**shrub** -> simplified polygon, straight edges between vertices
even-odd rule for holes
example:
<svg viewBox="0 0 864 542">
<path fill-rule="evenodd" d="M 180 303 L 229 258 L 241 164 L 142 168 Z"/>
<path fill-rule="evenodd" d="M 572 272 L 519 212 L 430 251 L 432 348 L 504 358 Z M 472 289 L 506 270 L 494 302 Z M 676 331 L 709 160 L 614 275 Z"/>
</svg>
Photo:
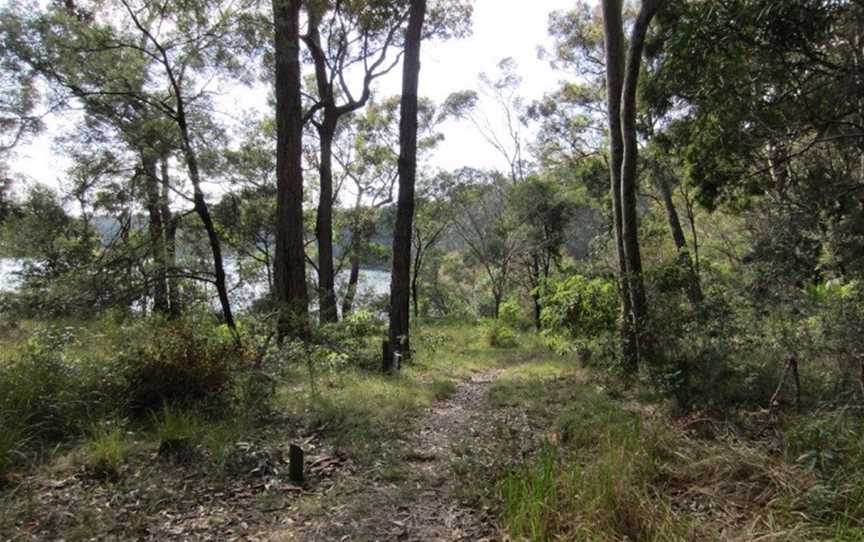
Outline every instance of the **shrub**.
<svg viewBox="0 0 864 542">
<path fill-rule="evenodd" d="M 567 277 L 547 280 L 540 286 L 541 320 L 546 337 L 563 336 L 576 343 L 576 349 L 582 351 L 587 360 L 589 345 L 595 342 L 610 338 L 616 328 L 619 309 L 617 292 L 613 281 L 602 278 L 590 278 L 580 275 L 572 275 Z M 560 343 L 553 346 L 556 351 L 562 350 Z"/>
<path fill-rule="evenodd" d="M 500 319 L 488 320 L 485 326 L 485 334 L 489 346 L 496 348 L 515 348 L 518 344 L 516 332 L 504 322 Z"/>
<path fill-rule="evenodd" d="M 118 355 L 117 362 L 118 368 L 123 374 L 122 395 L 127 401 L 126 407 L 131 413 L 140 415 L 144 412 L 158 410 L 167 404 L 188 405 L 205 402 L 215 406 L 224 406 L 230 398 L 233 371 L 241 367 L 246 360 L 246 353 L 239 349 L 230 333 L 209 323 L 188 319 L 177 322 L 149 324 L 139 327 L 132 346 Z"/>
<path fill-rule="evenodd" d="M 65 352 L 66 345 L 71 339 L 71 335 L 63 331 L 46 330 L 35 333 L 26 343 L 22 353 L 0 366 L 0 413 L 17 426 L 24 428 L 30 436 L 51 440 L 61 438 L 74 428 L 76 415 L 81 411 L 80 392 L 80 381 L 75 364 L 68 361 Z"/>
<path fill-rule="evenodd" d="M 530 322 L 525 316 L 525 312 L 517 299 L 513 298 L 508 298 L 502 302 L 499 308 L 499 319 L 512 328 L 524 330 L 530 326 Z"/>
</svg>

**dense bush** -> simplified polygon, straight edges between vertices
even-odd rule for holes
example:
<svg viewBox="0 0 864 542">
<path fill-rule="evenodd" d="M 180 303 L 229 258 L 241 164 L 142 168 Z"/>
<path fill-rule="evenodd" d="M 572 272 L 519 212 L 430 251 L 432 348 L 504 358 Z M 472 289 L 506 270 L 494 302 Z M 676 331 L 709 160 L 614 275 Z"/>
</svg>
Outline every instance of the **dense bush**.
<svg viewBox="0 0 864 542">
<path fill-rule="evenodd" d="M 517 335 L 515 331 L 505 322 L 501 319 L 489 319 L 484 324 L 484 330 L 487 342 L 491 347 L 498 348 L 513 348 L 518 346 Z"/>
<path fill-rule="evenodd" d="M 65 331 L 45 330 L 36 333 L 28 339 L 22 351 L 0 364 L 0 411 L 8 423 L 24 428 L 29 436 L 52 440 L 62 437 L 74 429 L 76 419 L 87 406 L 84 402 L 88 382 L 84 381 L 84 372 L 81 364 L 69 359 L 66 353 L 66 344 L 72 340 L 71 334 Z"/>
<path fill-rule="evenodd" d="M 541 321 L 547 340 L 555 341 L 557 337 L 565 337 L 573 341 L 579 349 L 587 349 L 590 344 L 604 341 L 609 338 L 616 328 L 619 310 L 616 288 L 613 281 L 601 277 L 591 278 L 580 275 L 572 275 L 561 278 L 556 278 L 545 281 L 540 287 L 540 301 L 542 308 Z"/>
<path fill-rule="evenodd" d="M 188 405 L 205 402 L 215 406 L 225 406 L 230 399 L 234 372 L 243 367 L 248 358 L 248 353 L 239 347 L 230 331 L 224 326 L 217 326 L 204 319 L 187 318 L 178 322 L 145 324 L 134 328 L 136 337 L 127 348 L 118 353 L 115 364 L 120 375 L 121 396 L 125 398 L 126 408 L 132 413 L 137 414 L 160 409 L 166 404 L 179 405 Z"/>
<path fill-rule="evenodd" d="M 530 321 L 526 318 L 526 314 L 524 309 L 517 298 L 511 297 L 504 300 L 501 304 L 499 310 L 499 319 L 511 328 L 523 330 L 527 329 L 530 325 Z"/>
</svg>

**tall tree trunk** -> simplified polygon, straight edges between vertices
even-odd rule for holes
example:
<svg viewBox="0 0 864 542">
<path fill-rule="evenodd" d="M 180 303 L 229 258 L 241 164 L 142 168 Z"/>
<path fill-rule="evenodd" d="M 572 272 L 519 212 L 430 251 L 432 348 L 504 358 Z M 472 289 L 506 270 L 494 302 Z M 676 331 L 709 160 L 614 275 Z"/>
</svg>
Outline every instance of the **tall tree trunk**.
<svg viewBox="0 0 864 542">
<path fill-rule="evenodd" d="M 648 27 L 662 0 L 643 0 L 642 5 L 632 28 L 621 97 L 621 126 L 623 141 L 623 158 L 621 166 L 621 200 L 622 234 L 631 302 L 632 319 L 636 328 L 638 359 L 644 361 L 652 357 L 654 347 L 652 338 L 648 328 L 648 315 L 638 234 L 637 204 L 636 200 L 638 147 L 636 128 L 637 96 L 637 87 L 645 38 Z"/>
<path fill-rule="evenodd" d="M 663 201 L 672 237 L 678 253 L 678 263 L 687 275 L 687 286 L 686 291 L 691 305 L 695 308 L 702 304 L 703 298 L 699 277 L 688 249 L 685 236 L 674 203 L 671 190 L 668 181 L 662 172 L 658 172 L 657 182 Z"/>
<path fill-rule="evenodd" d="M 142 153 L 142 167 L 146 191 L 146 206 L 148 214 L 148 230 L 154 266 L 153 279 L 153 311 L 166 316 L 171 311 L 168 297 L 167 270 L 167 259 L 163 224 L 160 201 L 160 180 L 157 175 L 157 158 L 146 151 Z"/>
<path fill-rule="evenodd" d="M 338 318 L 336 306 L 335 285 L 335 275 L 333 249 L 333 198 L 332 151 L 332 145 L 338 121 L 334 111 L 329 108 L 325 108 L 324 120 L 319 129 L 320 149 L 320 163 L 319 167 L 320 187 L 316 221 L 316 235 L 318 243 L 318 261 L 319 279 L 318 292 L 320 316 L 320 323 L 335 322 Z"/>
<path fill-rule="evenodd" d="M 171 320 L 178 318 L 182 311 L 180 296 L 180 280 L 175 276 L 177 267 L 176 256 L 176 235 L 178 224 L 178 220 L 173 214 L 170 208 L 170 184 L 168 160 L 167 153 L 160 158 L 161 179 L 160 211 L 165 237 L 165 264 L 169 277 L 167 281 L 169 309 L 168 315 Z"/>
<path fill-rule="evenodd" d="M 621 165 L 623 161 L 623 144 L 621 126 L 621 95 L 623 84 L 625 59 L 622 8 L 622 0 L 602 0 L 604 39 L 606 58 L 606 67 L 609 151 L 610 187 L 612 203 L 612 221 L 618 265 L 617 281 L 621 307 L 621 346 L 625 365 L 629 371 L 634 372 L 638 369 L 637 339 L 631 313 L 631 300 L 629 286 L 627 264 L 624 248 L 622 230 L 621 187 Z"/>
<path fill-rule="evenodd" d="M 411 239 L 413 230 L 414 198 L 416 174 L 418 116 L 418 93 L 422 31 L 426 10 L 426 0 L 411 0 L 408 25 L 405 36 L 405 53 L 403 63 L 402 93 L 400 115 L 400 154 L 398 162 L 399 188 L 394 232 L 389 333 L 390 343 L 395 351 L 400 352 L 404 358 L 410 351 L 409 337 L 410 329 L 409 299 L 410 295 Z M 384 372 L 391 372 L 393 368 L 392 360 L 384 356 Z"/>
<path fill-rule="evenodd" d="M 200 185 L 200 178 L 198 172 L 196 155 L 190 150 L 186 150 L 186 158 L 194 191 L 194 208 L 205 229 L 211 249 L 214 267 L 215 284 L 225 323 L 230 329 L 236 333 L 236 325 L 230 303 L 227 287 L 227 280 L 221 246 L 221 241 L 217 231 Z"/>
<path fill-rule="evenodd" d="M 274 260 L 274 279 L 277 304 L 280 310 L 278 320 L 278 336 L 281 341 L 287 336 L 305 336 L 308 329 L 308 300 L 306 286 L 303 230 L 302 119 L 301 90 L 301 74 L 299 36 L 300 0 L 273 0 L 275 60 L 275 85 L 277 132 L 277 205 L 276 248 Z"/>
</svg>

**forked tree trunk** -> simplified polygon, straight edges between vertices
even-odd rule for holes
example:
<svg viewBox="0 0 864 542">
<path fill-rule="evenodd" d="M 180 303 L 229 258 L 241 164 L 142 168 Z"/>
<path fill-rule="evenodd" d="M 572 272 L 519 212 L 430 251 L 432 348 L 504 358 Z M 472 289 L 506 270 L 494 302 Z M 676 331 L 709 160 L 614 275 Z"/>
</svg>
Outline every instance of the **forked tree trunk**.
<svg viewBox="0 0 864 542">
<path fill-rule="evenodd" d="M 631 303 L 632 318 L 636 330 L 638 359 L 643 362 L 653 357 L 654 341 L 649 329 L 648 312 L 638 234 L 637 204 L 636 200 L 638 147 L 636 128 L 637 96 L 637 88 L 642 56 L 647 29 L 662 0 L 643 0 L 641 7 L 631 33 L 621 97 L 621 125 L 623 144 L 623 157 L 621 167 L 621 197 L 622 235 Z"/>
<path fill-rule="evenodd" d="M 308 302 L 305 272 L 305 257 L 303 233 L 302 119 L 300 54 L 299 37 L 300 0 L 273 0 L 275 60 L 275 85 L 277 132 L 277 204 L 276 247 L 274 259 L 274 281 L 279 312 L 277 327 L 280 342 L 287 336 L 305 336 L 308 330 Z"/>
<path fill-rule="evenodd" d="M 621 128 L 621 95 L 623 84 L 625 59 L 622 8 L 621 0 L 603 0 L 602 5 L 606 70 L 609 147 L 610 188 L 612 204 L 612 222 L 618 266 L 617 282 L 621 308 L 621 347 L 625 365 L 628 371 L 635 372 L 638 368 L 637 339 L 632 317 L 627 265 L 623 243 L 621 197 L 621 165 L 623 161 L 623 144 Z"/>
<path fill-rule="evenodd" d="M 403 359 L 410 353 L 409 337 L 410 327 L 410 275 L 416 169 L 418 113 L 418 92 L 422 31 L 426 10 L 426 0 L 411 0 L 409 19 L 405 37 L 405 53 L 403 63 L 402 91 L 400 117 L 400 154 L 398 163 L 399 187 L 393 245 L 393 256 L 391 282 L 389 338 L 393 349 L 401 354 Z M 393 360 L 385 356 L 383 367 L 385 372 L 393 372 Z"/>
</svg>

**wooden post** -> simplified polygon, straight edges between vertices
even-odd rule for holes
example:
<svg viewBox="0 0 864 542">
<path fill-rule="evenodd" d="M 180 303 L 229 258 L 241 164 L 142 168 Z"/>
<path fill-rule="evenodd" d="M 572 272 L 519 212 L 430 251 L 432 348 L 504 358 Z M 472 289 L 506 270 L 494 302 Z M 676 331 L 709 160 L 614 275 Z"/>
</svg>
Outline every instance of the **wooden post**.
<svg viewBox="0 0 864 542">
<path fill-rule="evenodd" d="M 301 483 L 305 480 L 304 473 L 304 453 L 300 447 L 293 444 L 289 448 L 289 477 L 292 482 L 297 483 Z"/>
</svg>

